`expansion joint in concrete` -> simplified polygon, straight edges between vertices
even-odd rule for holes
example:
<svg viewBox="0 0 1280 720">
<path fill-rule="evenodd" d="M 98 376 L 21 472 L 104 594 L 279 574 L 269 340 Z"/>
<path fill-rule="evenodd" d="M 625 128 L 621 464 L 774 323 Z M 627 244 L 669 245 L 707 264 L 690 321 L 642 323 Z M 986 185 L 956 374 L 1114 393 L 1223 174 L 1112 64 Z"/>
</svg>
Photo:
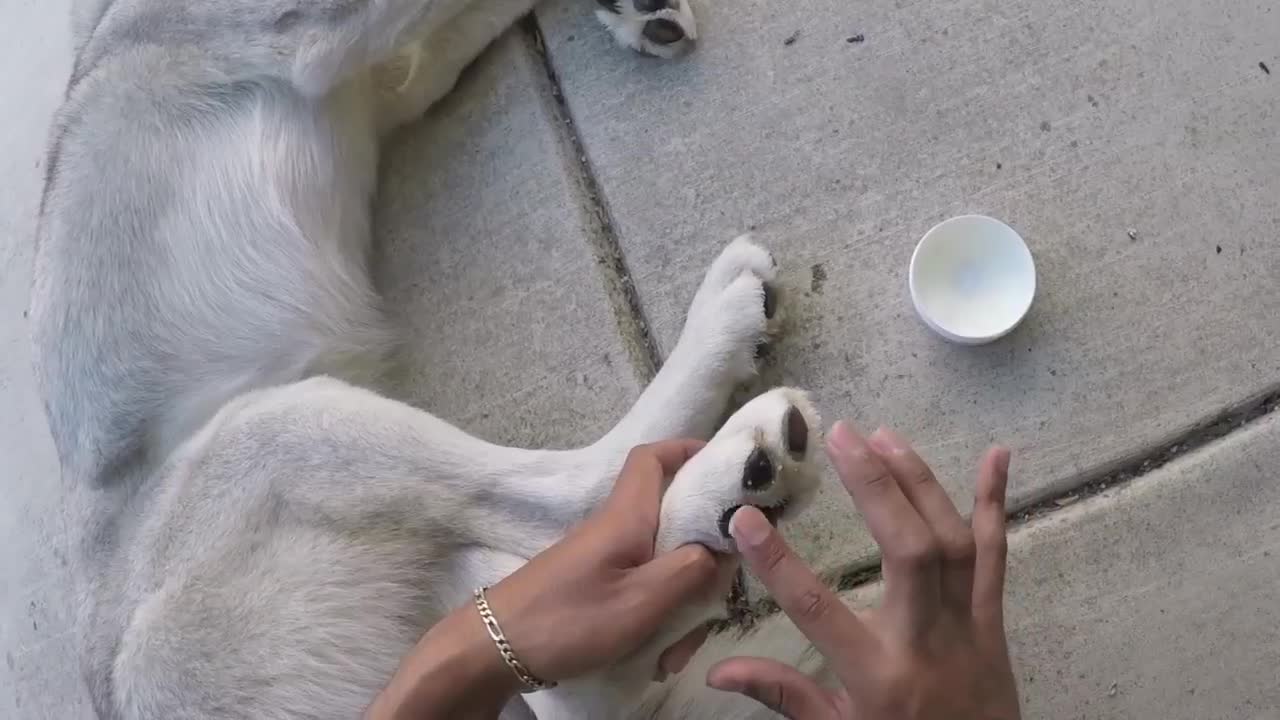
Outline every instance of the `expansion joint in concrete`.
<svg viewBox="0 0 1280 720">
<path fill-rule="evenodd" d="M 638 379 L 642 385 L 652 380 L 663 361 L 649 329 L 649 325 L 619 242 L 616 226 L 578 132 L 535 16 L 529 15 L 520 24 L 520 30 L 542 63 L 547 83 L 546 93 L 559 128 L 561 141 L 569 158 L 569 171 L 578 189 L 592 253 L 600 271 L 616 324 Z"/>
</svg>

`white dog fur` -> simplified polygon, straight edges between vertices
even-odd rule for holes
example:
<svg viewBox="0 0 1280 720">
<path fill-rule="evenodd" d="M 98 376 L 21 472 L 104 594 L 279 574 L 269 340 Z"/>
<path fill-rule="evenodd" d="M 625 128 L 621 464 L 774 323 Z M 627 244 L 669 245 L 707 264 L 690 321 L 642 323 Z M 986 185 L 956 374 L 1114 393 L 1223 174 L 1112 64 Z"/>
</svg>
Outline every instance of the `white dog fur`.
<svg viewBox="0 0 1280 720">
<path fill-rule="evenodd" d="M 423 112 L 451 88 L 462 68 L 531 6 L 533 0 L 78 0 L 74 12 L 76 64 L 51 137 L 31 310 L 38 376 L 64 477 L 93 496 L 77 526 L 82 666 L 97 712 L 102 718 L 353 718 L 360 714 L 425 628 L 468 600 L 471 588 L 496 582 L 552 543 L 605 497 L 630 447 L 670 437 L 710 437 L 734 387 L 753 376 L 756 347 L 772 331 L 774 261 L 748 239 L 734 240 L 710 266 L 674 352 L 634 407 L 595 444 L 572 452 L 498 448 L 372 390 L 395 343 L 369 279 L 370 213 L 380 136 Z M 779 388 L 738 410 L 677 476 L 662 502 L 660 550 L 691 541 L 732 552 L 720 520 L 735 505 L 751 503 L 794 515 L 814 493 L 819 418 L 802 392 Z M 637 707 L 662 647 L 722 610 L 712 606 L 686 609 L 644 650 L 622 664 L 514 702 L 507 712 L 548 719 L 622 717 Z M 622 43 L 658 56 L 682 52 L 696 34 L 686 0 L 655 9 L 653 0 L 627 0 L 600 13 Z"/>
</svg>

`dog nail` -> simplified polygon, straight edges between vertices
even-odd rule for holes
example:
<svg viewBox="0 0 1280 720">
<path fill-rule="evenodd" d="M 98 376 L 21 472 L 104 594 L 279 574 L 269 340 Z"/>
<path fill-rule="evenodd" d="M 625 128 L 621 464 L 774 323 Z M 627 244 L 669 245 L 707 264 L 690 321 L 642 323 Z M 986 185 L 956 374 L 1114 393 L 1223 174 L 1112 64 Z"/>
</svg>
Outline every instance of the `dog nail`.
<svg viewBox="0 0 1280 720">
<path fill-rule="evenodd" d="M 777 292 L 769 283 L 764 283 L 764 311 L 766 319 L 772 319 L 776 313 L 777 307 Z"/>
</svg>

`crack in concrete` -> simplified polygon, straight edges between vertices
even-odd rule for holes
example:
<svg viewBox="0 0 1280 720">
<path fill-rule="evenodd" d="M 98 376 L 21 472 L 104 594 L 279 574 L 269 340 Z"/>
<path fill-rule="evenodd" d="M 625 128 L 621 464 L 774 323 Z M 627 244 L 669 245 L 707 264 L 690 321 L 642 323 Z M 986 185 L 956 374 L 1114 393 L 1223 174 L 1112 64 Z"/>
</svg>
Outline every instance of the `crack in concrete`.
<svg viewBox="0 0 1280 720">
<path fill-rule="evenodd" d="M 1022 527 L 1034 520 L 1064 509 L 1115 487 L 1125 485 L 1190 454 L 1205 448 L 1219 440 L 1280 410 L 1280 385 L 1211 416 L 1167 442 L 1132 458 L 1101 467 L 1081 477 L 1067 488 L 1050 496 L 1013 509 L 1008 514 L 1008 532 Z M 737 632 L 740 636 L 750 631 L 755 624 L 780 612 L 780 608 L 772 598 L 764 598 L 753 603 L 743 594 L 736 594 L 728 600 L 729 618 L 712 624 L 711 633 Z M 824 575 L 822 580 L 841 593 L 881 580 L 883 566 L 877 561 Z"/>
<path fill-rule="evenodd" d="M 1205 419 L 1161 445 L 1082 475 L 1069 487 L 1046 498 L 1034 501 L 1010 513 L 1011 527 L 1021 526 L 1034 519 L 1051 513 L 1155 471 L 1184 456 L 1206 447 L 1226 436 L 1280 409 L 1280 387 L 1273 387 L 1267 391 L 1243 401 Z"/>
<path fill-rule="evenodd" d="M 601 274 L 617 327 L 641 385 L 645 385 L 654 378 L 662 363 L 662 357 L 650 332 L 648 322 L 621 248 L 612 215 L 583 145 L 548 52 L 535 16 L 531 14 L 520 21 L 519 27 L 541 61 L 548 86 L 551 110 L 561 130 L 561 140 L 570 156 L 571 174 L 578 186 L 593 256 Z"/>
</svg>

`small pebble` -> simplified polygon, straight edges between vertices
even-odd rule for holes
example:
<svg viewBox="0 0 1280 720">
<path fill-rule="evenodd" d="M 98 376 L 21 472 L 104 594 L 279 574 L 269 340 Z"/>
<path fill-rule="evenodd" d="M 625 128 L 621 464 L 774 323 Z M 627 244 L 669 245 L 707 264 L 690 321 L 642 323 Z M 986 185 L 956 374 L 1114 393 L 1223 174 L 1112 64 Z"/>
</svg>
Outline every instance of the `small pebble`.
<svg viewBox="0 0 1280 720">
<path fill-rule="evenodd" d="M 1131 228 L 1127 230 L 1127 235 L 1130 240 L 1137 240 L 1137 233 L 1136 229 Z"/>
<path fill-rule="evenodd" d="M 865 41 L 865 35 L 860 33 L 849 37 L 845 39 L 847 43 L 852 44 L 861 43 Z"/>
<path fill-rule="evenodd" d="M 1107 693 L 1109 697 L 1116 697 L 1118 690 L 1118 683 L 1113 682 L 1110 686 Z"/>
<path fill-rule="evenodd" d="M 1271 71 L 1266 63 L 1260 60 L 1259 66 L 1262 71 L 1268 75 L 1270 75 Z"/>
<path fill-rule="evenodd" d="M 799 30 L 794 32 L 784 40 L 784 45 L 789 46 L 793 45 L 797 40 L 800 34 Z"/>
</svg>

